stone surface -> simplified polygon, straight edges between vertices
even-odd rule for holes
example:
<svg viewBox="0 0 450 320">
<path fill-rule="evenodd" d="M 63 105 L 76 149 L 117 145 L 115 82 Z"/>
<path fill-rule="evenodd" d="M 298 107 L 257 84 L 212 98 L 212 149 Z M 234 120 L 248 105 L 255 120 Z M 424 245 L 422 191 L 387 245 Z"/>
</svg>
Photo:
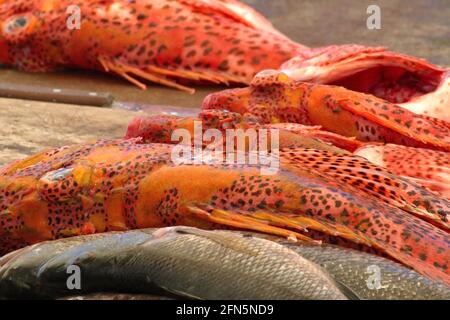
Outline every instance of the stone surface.
<svg viewBox="0 0 450 320">
<path fill-rule="evenodd" d="M 11 99 L 0 99 L 0 165 L 16 159 L 22 158 L 50 147 L 56 147 L 71 144 L 80 143 L 91 140 L 95 140 L 101 137 L 108 138 L 118 138 L 124 135 L 127 124 L 138 113 L 125 110 L 118 110 L 51 103 L 35 102 Z"/>
</svg>

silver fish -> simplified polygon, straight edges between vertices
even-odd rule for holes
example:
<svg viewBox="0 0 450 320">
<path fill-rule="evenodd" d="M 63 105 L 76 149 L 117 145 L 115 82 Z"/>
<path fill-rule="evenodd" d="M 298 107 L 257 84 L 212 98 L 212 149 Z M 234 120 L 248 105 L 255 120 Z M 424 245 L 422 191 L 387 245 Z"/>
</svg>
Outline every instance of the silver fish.
<svg viewBox="0 0 450 320">
<path fill-rule="evenodd" d="M 236 232 L 217 232 L 185 227 L 174 227 L 170 228 L 136 230 L 126 232 L 110 233 L 45 242 L 26 248 L 0 259 L 0 297 L 58 297 L 75 293 L 67 289 L 68 267 L 74 265 L 80 267 L 80 294 L 96 292 L 128 292 L 148 294 L 158 294 L 168 292 L 184 298 L 209 299 L 346 299 L 344 292 L 350 297 L 354 297 L 351 292 L 334 281 L 322 268 L 299 255 L 286 247 L 269 240 L 246 236 Z"/>
<path fill-rule="evenodd" d="M 302 243 L 292 243 L 280 238 L 274 240 L 286 246 L 303 257 L 323 267 L 334 279 L 348 288 L 361 299 L 404 300 L 450 300 L 450 288 L 444 284 L 439 282 L 433 281 L 406 267 L 388 259 L 382 257 L 351 249 L 330 245 L 324 245 L 320 246 Z"/>
</svg>

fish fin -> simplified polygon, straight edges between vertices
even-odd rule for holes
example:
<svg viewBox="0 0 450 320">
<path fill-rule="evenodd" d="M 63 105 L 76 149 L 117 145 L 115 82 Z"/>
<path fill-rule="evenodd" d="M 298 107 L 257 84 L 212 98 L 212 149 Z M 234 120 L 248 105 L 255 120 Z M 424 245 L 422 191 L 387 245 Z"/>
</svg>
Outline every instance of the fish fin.
<svg viewBox="0 0 450 320">
<path fill-rule="evenodd" d="M 34 165 L 44 160 L 48 157 L 47 153 L 53 149 L 47 149 L 45 150 L 40 152 L 34 155 L 32 155 L 24 159 L 14 161 L 7 165 L 0 167 L 0 175 L 11 175 L 15 173 L 16 171 L 21 170 Z"/>
<path fill-rule="evenodd" d="M 199 218 L 212 222 L 246 230 L 251 230 L 281 236 L 290 239 L 303 241 L 311 243 L 321 243 L 299 232 L 307 233 L 308 229 L 317 231 L 334 236 L 340 236 L 356 243 L 372 246 L 373 242 L 368 238 L 362 234 L 357 234 L 353 231 L 344 225 L 321 219 L 317 217 L 313 218 L 297 215 L 287 214 L 280 212 L 276 213 L 264 211 L 250 212 L 241 212 L 217 209 L 207 210 L 200 208 L 202 207 L 189 206 L 188 209 Z"/>
<path fill-rule="evenodd" d="M 148 70 L 165 76 L 169 76 L 181 78 L 189 80 L 199 81 L 200 80 L 204 80 L 212 82 L 218 84 L 224 82 L 212 75 L 208 75 L 208 74 L 197 71 L 191 71 L 179 69 L 168 69 L 150 65 L 145 68 Z"/>
<path fill-rule="evenodd" d="M 151 72 L 152 71 L 145 71 L 135 67 L 116 61 L 112 61 L 104 57 L 99 57 L 98 59 L 101 64 L 106 72 L 114 72 L 143 90 L 147 90 L 147 86 L 132 76 L 131 75 L 137 76 L 143 79 L 156 83 L 160 84 L 186 92 L 191 94 L 196 93 L 194 89 L 181 85 L 172 80 L 166 78 L 159 73 L 159 75 Z"/>
<path fill-rule="evenodd" d="M 181 298 L 193 300 L 205 300 L 205 299 L 191 294 L 186 292 L 174 289 L 171 289 L 167 287 L 156 284 L 155 284 L 158 288 L 173 296 L 177 298 Z"/>
<path fill-rule="evenodd" d="M 421 178 L 406 176 L 403 177 L 413 181 L 433 191 L 438 193 L 448 199 L 450 199 L 450 181 L 446 183 L 442 182 L 432 179 Z"/>
<path fill-rule="evenodd" d="M 389 144 L 384 145 L 378 144 L 367 144 L 353 153 L 359 155 L 376 164 L 386 168 L 390 171 L 405 178 L 445 196 L 443 197 L 450 199 L 446 194 L 450 193 L 450 154 L 445 152 L 440 151 Z"/>
<path fill-rule="evenodd" d="M 356 232 L 342 224 L 328 220 L 326 221 L 318 217 L 311 218 L 303 216 L 289 214 L 264 212 L 242 212 L 222 210 L 218 209 L 206 210 L 198 206 L 188 206 L 188 211 L 201 219 L 214 223 L 234 228 L 256 231 L 272 235 L 280 236 L 295 241 L 304 241 L 305 243 L 320 244 L 321 242 L 310 238 L 298 232 L 307 232 L 306 228 L 334 236 L 342 237 L 355 243 L 374 248 L 386 253 L 395 259 L 409 266 L 411 265 L 410 256 L 385 246 L 384 243 L 372 240 L 360 232 Z M 433 268 L 424 267 L 425 274 L 433 274 Z"/>
<path fill-rule="evenodd" d="M 347 286 L 347 285 L 340 281 L 330 275 L 335 284 L 342 293 L 350 300 L 363 300 L 357 294 L 357 293 Z"/>
<path fill-rule="evenodd" d="M 253 218 L 251 213 L 242 214 L 244 213 L 215 209 L 207 211 L 198 206 L 191 206 L 193 205 L 187 207 L 188 211 L 197 217 L 203 220 L 230 227 L 247 230 L 251 230 L 275 235 L 292 239 L 301 240 L 307 242 L 317 242 L 310 238 L 297 232 L 289 230 L 285 228 L 270 225 L 267 221 L 255 218 Z"/>
<path fill-rule="evenodd" d="M 352 170 L 353 168 L 348 168 L 353 172 L 339 173 L 335 173 L 333 177 L 337 177 L 363 191 L 396 207 L 412 214 L 437 226 L 445 230 L 450 231 L 450 225 L 447 218 L 434 212 L 428 211 L 424 205 L 424 207 L 414 204 L 415 201 L 420 201 L 422 205 L 430 201 L 426 196 L 421 195 L 420 187 L 414 186 L 405 179 L 401 179 L 402 186 L 396 188 L 394 180 L 398 182 L 400 177 L 385 177 L 383 182 L 375 181 L 369 178 L 366 178 L 359 176 L 361 172 L 366 172 L 370 175 L 369 171 L 363 170 Z M 410 198 L 404 190 L 415 191 L 415 198 Z M 429 198 L 433 198 L 430 191 L 428 195 Z M 389 184 L 385 182 L 390 181 Z"/>
<path fill-rule="evenodd" d="M 342 45 L 330 45 L 330 46 L 314 48 L 308 51 L 302 56 L 295 57 L 287 61 L 281 66 L 280 70 L 292 70 L 304 68 L 311 66 L 323 67 L 322 66 L 334 65 L 353 57 L 364 57 L 368 54 L 379 53 L 386 51 L 386 48 L 382 47 L 368 47 L 360 45 L 350 44 L 344 44 Z M 304 74 L 302 78 L 298 79 L 304 81 L 311 80 L 311 75 Z M 312 80 L 317 80 L 313 78 Z"/>
<path fill-rule="evenodd" d="M 182 0 L 180 1 L 191 6 L 200 11 L 213 11 L 217 13 L 220 13 L 230 18 L 251 28 L 264 30 L 279 34 L 279 32 L 273 26 L 271 22 L 252 8 L 237 1 L 231 0 Z"/>
<path fill-rule="evenodd" d="M 450 151 L 450 129 L 444 125 L 440 125 L 435 121 L 431 121 L 429 117 L 424 117 L 394 104 L 368 95 L 357 93 L 353 93 L 355 97 L 341 99 L 337 100 L 337 104 L 341 107 L 368 120 L 397 132 L 401 134 L 414 139 L 423 143 L 428 144 Z M 333 104 L 332 96 L 327 100 Z"/>
<path fill-rule="evenodd" d="M 207 230 L 189 227 L 182 227 L 174 230 L 179 233 L 185 234 L 189 234 L 208 239 L 213 241 L 225 247 L 235 250 L 235 251 L 244 253 L 248 255 L 255 256 L 257 255 L 257 252 L 250 247 L 246 246 L 242 243 L 236 243 L 227 240 L 231 237 L 239 237 L 239 235 L 230 233 L 224 233 L 212 232 Z"/>
<path fill-rule="evenodd" d="M 344 136 L 328 131 L 322 130 L 322 126 L 309 126 L 296 123 L 281 123 L 277 124 L 270 124 L 266 127 L 273 128 L 282 129 L 298 135 L 319 139 L 320 140 L 342 149 L 352 152 L 364 145 L 364 143 L 356 139 L 356 137 L 350 137 Z"/>
<path fill-rule="evenodd" d="M 421 117 L 433 123 L 437 126 L 448 129 L 450 129 L 450 122 L 447 121 L 442 119 L 435 118 L 431 116 L 423 115 L 422 113 Z"/>
<path fill-rule="evenodd" d="M 224 72 L 217 71 L 211 70 L 202 70 L 198 69 L 194 71 L 195 70 L 173 69 L 169 69 L 153 66 L 146 66 L 146 70 L 165 76 L 169 76 L 176 77 L 189 80 L 198 81 L 208 81 L 217 84 L 223 84 L 228 85 L 231 83 L 239 83 L 248 84 L 249 80 L 244 77 L 231 75 Z"/>
<path fill-rule="evenodd" d="M 393 174 L 386 169 L 377 165 L 362 157 L 353 155 L 337 154 L 325 151 L 302 148 L 286 148 L 280 150 L 282 157 L 281 161 L 294 169 L 304 170 L 306 165 L 308 170 L 312 170 L 326 179 L 333 177 L 340 188 L 349 187 L 356 189 L 364 196 L 370 195 L 384 202 L 408 212 L 418 217 L 431 223 L 444 230 L 450 230 L 450 204 L 448 200 L 442 199 L 432 192 L 420 186 L 409 180 Z M 308 159 L 308 161 L 304 161 L 299 162 L 299 159 Z"/>
<path fill-rule="evenodd" d="M 350 229 L 343 225 L 325 221 L 317 217 L 311 218 L 306 216 L 302 216 L 282 213 L 276 214 L 265 212 L 255 212 L 251 214 L 253 217 L 262 221 L 267 221 L 272 224 L 281 227 L 286 227 L 306 232 L 310 229 L 334 236 L 340 236 L 356 243 L 361 243 L 371 247 L 372 243 L 365 236 L 356 234 Z"/>
</svg>

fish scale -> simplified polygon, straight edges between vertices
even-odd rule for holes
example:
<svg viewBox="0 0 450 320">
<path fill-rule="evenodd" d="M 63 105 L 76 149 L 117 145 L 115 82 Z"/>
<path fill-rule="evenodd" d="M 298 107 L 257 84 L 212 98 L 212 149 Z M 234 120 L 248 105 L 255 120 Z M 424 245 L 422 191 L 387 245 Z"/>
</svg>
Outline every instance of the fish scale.
<svg viewBox="0 0 450 320">
<path fill-rule="evenodd" d="M 367 254 L 353 250 L 335 246 L 316 246 L 301 244 L 290 243 L 282 240 L 274 239 L 279 243 L 283 244 L 302 256 L 320 265 L 326 270 L 337 280 L 343 283 L 354 292 L 355 292 L 360 299 L 403 299 L 407 300 L 416 299 L 423 300 L 450 299 L 450 292 L 448 287 L 439 283 L 434 283 L 422 277 L 413 271 L 398 264 L 378 256 Z"/>
</svg>

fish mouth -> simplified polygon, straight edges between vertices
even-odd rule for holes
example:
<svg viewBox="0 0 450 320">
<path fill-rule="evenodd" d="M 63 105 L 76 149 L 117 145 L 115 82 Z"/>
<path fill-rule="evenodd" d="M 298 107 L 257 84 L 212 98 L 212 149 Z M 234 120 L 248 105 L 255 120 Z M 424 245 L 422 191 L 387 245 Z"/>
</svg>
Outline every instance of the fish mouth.
<svg viewBox="0 0 450 320">
<path fill-rule="evenodd" d="M 295 58 L 287 62 L 281 67 L 281 71 L 296 80 L 341 86 L 351 90 L 374 95 L 393 103 L 406 103 L 422 96 L 435 92 L 441 85 L 445 79 L 446 69 L 432 64 L 422 59 L 389 51 L 383 48 L 374 48 L 350 45 L 332 46 L 324 48 L 314 49 L 307 58 Z"/>
<path fill-rule="evenodd" d="M 142 117 L 142 116 L 134 118 L 129 124 L 124 138 L 129 139 L 138 137 L 142 137 L 146 141 L 165 143 L 171 143 L 171 136 L 172 130 L 175 130 L 177 128 L 176 123 L 179 118 L 175 116 L 169 115 L 156 115 L 149 117 Z"/>
<path fill-rule="evenodd" d="M 206 96 L 202 103 L 202 109 L 205 110 L 215 109 L 224 110 L 241 114 L 244 114 L 248 112 L 247 106 L 248 98 L 250 97 L 251 89 L 247 87 L 248 88 L 237 88 L 224 90 L 216 93 L 212 93 Z"/>
<path fill-rule="evenodd" d="M 138 136 L 141 132 L 141 130 L 140 128 L 143 121 L 144 120 L 140 117 L 136 117 L 129 123 L 127 129 L 124 139 L 130 139 L 130 138 Z"/>
</svg>

